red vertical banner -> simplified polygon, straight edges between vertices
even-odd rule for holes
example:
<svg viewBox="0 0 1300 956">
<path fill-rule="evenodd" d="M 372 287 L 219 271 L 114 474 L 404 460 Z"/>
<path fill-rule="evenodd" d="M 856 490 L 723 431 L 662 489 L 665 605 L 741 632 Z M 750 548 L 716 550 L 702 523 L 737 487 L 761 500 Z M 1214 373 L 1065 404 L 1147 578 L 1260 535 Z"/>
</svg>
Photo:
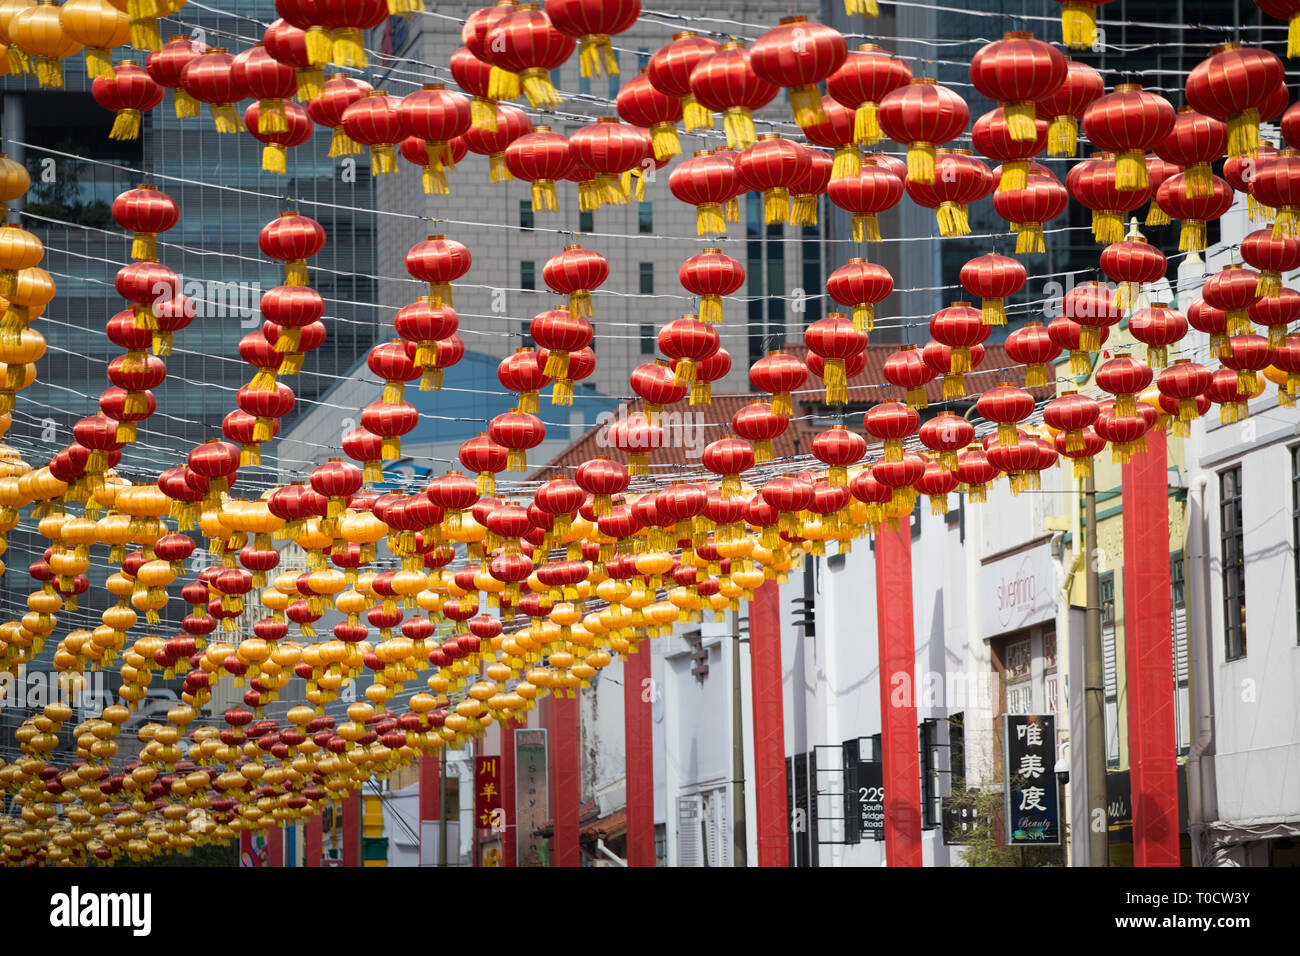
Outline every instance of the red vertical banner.
<svg viewBox="0 0 1300 956">
<path fill-rule="evenodd" d="M 321 867 L 323 856 L 323 827 L 321 814 L 314 814 L 306 819 L 304 838 L 304 867 Z"/>
<path fill-rule="evenodd" d="M 624 684 L 627 823 L 627 864 L 632 867 L 655 867 L 652 712 L 654 693 L 650 669 L 650 654 L 648 642 L 644 642 L 639 652 L 628 656 L 624 663 Z"/>
<path fill-rule="evenodd" d="M 271 826 L 266 832 L 267 860 L 267 867 L 285 867 L 285 847 L 284 830 L 282 826 Z"/>
<path fill-rule="evenodd" d="M 1134 866 L 1179 866 L 1180 858 L 1178 823 L 1177 761 L 1172 635 L 1167 455 L 1165 434 L 1155 428 L 1146 434 L 1146 450 L 1135 455 L 1122 469 L 1122 498 L 1124 549 L 1124 621 L 1130 774 L 1133 821 Z"/>
<path fill-rule="evenodd" d="M 551 700 L 551 743 L 552 747 L 551 780 L 554 833 L 550 864 L 556 867 L 580 867 L 579 830 L 580 781 L 579 714 L 577 699 L 569 697 L 553 696 Z"/>
<path fill-rule="evenodd" d="M 514 725 L 513 721 L 502 721 L 500 725 L 501 753 L 501 784 L 502 806 L 504 813 L 501 833 L 502 867 L 515 867 L 517 863 L 517 818 L 515 794 L 515 756 Z"/>
<path fill-rule="evenodd" d="M 361 797 L 359 793 L 348 795 L 344 800 L 342 813 L 343 831 L 342 862 L 343 867 L 361 867 Z"/>
<path fill-rule="evenodd" d="M 501 776 L 501 757 L 493 755 L 481 755 L 475 757 L 475 795 L 474 799 L 475 827 L 483 829 L 499 829 L 502 811 Z"/>
<path fill-rule="evenodd" d="M 875 536 L 879 671 L 881 702 L 881 737 L 884 786 L 886 862 L 889 866 L 922 866 L 918 730 L 915 700 L 915 643 L 914 639 L 910 515 L 899 519 L 897 530 L 883 530 Z"/>
<path fill-rule="evenodd" d="M 754 747 L 754 784 L 756 811 L 757 858 L 759 866 L 781 867 L 789 864 L 789 838 L 783 709 L 779 588 L 775 581 L 768 581 L 755 591 L 749 610 L 749 621 Z"/>
</svg>

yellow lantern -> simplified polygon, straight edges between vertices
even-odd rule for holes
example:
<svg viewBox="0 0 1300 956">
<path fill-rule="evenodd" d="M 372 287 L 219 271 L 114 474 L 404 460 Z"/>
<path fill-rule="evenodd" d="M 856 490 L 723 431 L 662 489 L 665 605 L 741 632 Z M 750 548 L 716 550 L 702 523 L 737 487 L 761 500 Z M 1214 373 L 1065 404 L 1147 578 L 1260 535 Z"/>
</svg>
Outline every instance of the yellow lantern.
<svg viewBox="0 0 1300 956">
<path fill-rule="evenodd" d="M 82 45 L 66 33 L 60 22 L 60 7 L 52 0 L 38 0 L 37 5 L 22 10 L 13 16 L 9 24 L 9 38 L 29 56 L 36 58 L 36 73 L 39 85 L 45 87 L 62 88 L 64 84 L 61 59 L 74 55 L 82 49 Z"/>
<path fill-rule="evenodd" d="M 104 76 L 111 79 L 114 75 L 111 50 L 127 43 L 131 39 L 130 18 L 105 0 L 66 0 L 59 12 L 59 22 L 68 37 L 86 48 L 87 77 L 91 80 Z"/>
</svg>

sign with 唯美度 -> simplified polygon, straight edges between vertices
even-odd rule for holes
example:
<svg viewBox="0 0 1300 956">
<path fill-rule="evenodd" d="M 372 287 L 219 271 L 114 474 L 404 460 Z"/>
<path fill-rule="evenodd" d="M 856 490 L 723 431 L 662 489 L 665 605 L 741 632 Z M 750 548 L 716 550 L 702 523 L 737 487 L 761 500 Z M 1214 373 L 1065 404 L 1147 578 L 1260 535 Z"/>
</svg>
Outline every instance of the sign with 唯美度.
<svg viewBox="0 0 1300 956">
<path fill-rule="evenodd" d="M 1004 718 L 1004 763 L 1006 806 L 1006 835 L 1008 845 L 1059 845 L 1061 841 L 1059 813 L 1059 795 L 1055 767 L 1056 760 L 1054 719 L 1052 715 L 1006 714 Z"/>
</svg>

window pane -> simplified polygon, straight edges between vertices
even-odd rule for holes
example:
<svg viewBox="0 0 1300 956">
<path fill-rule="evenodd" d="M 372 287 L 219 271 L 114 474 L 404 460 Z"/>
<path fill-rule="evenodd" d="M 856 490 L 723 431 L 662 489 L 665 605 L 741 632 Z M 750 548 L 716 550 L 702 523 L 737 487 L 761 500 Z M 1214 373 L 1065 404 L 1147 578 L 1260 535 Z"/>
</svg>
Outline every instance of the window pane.
<svg viewBox="0 0 1300 956">
<path fill-rule="evenodd" d="M 639 328 L 640 330 L 640 353 L 643 355 L 651 355 L 655 354 L 656 346 L 656 338 L 655 327 L 650 324 L 641 324 Z"/>
<path fill-rule="evenodd" d="M 641 262 L 639 269 L 639 290 L 641 294 L 654 294 L 654 264 L 650 262 Z"/>
<path fill-rule="evenodd" d="M 521 200 L 519 204 L 519 219 L 521 228 L 528 229 L 532 229 L 534 225 L 534 215 L 531 200 Z"/>
<path fill-rule="evenodd" d="M 589 233 L 594 231 L 593 214 L 591 211 L 580 211 L 579 216 L 579 232 Z"/>
<path fill-rule="evenodd" d="M 1224 620 L 1225 659 L 1230 660 L 1241 658 L 1247 654 L 1246 632 L 1245 576 L 1244 545 L 1242 526 L 1241 468 L 1237 466 L 1220 473 L 1220 512 L 1222 580 Z"/>
<path fill-rule="evenodd" d="M 525 290 L 535 290 L 535 262 L 531 261 L 521 261 L 520 266 L 520 287 Z"/>
<path fill-rule="evenodd" d="M 651 202 L 645 201 L 638 203 L 638 232 L 648 234 L 653 232 L 653 207 Z"/>
</svg>

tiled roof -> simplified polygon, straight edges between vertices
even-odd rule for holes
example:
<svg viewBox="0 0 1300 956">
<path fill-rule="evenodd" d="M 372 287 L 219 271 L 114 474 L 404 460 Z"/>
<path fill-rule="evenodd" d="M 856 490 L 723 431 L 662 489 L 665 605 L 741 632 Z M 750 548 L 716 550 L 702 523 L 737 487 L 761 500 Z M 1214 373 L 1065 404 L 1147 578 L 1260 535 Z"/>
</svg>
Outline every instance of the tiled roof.
<svg viewBox="0 0 1300 956">
<path fill-rule="evenodd" d="M 770 398 L 766 393 L 757 392 L 742 394 L 715 394 L 710 405 L 690 406 L 686 400 L 664 409 L 660 417 L 665 429 L 665 446 L 649 454 L 652 474 L 664 478 L 673 468 L 700 472 L 699 455 L 704 445 L 732 433 L 731 420 L 735 413 L 749 403 Z M 795 395 L 793 415 L 786 431 L 773 441 L 774 456 L 779 459 L 808 454 L 811 436 L 825 429 L 837 414 L 837 409 L 823 404 L 822 380 L 810 375 L 806 388 Z M 903 400 L 898 389 L 884 380 L 883 363 L 898 350 L 898 345 L 868 345 L 866 368 L 849 382 L 849 405 L 843 413 L 845 426 L 862 433 L 860 412 L 866 406 L 884 401 Z M 531 481 L 572 476 L 572 470 L 587 460 L 602 457 L 625 464 L 628 457 L 608 443 L 603 426 L 590 429 L 530 476 Z M 1003 383 L 1023 385 L 1025 368 L 1010 359 L 1003 345 L 986 344 L 980 368 L 966 376 L 967 397 L 945 406 L 963 411 L 979 393 Z M 935 378 L 927 387 L 927 399 L 935 408 L 944 407 L 941 379 Z M 1030 389 L 1036 400 L 1043 401 L 1055 396 L 1054 386 Z M 638 399 L 628 404 L 625 414 L 629 416 L 642 412 L 644 402 Z M 790 346 L 787 351 L 803 360 L 807 356 L 806 346 Z"/>
</svg>

